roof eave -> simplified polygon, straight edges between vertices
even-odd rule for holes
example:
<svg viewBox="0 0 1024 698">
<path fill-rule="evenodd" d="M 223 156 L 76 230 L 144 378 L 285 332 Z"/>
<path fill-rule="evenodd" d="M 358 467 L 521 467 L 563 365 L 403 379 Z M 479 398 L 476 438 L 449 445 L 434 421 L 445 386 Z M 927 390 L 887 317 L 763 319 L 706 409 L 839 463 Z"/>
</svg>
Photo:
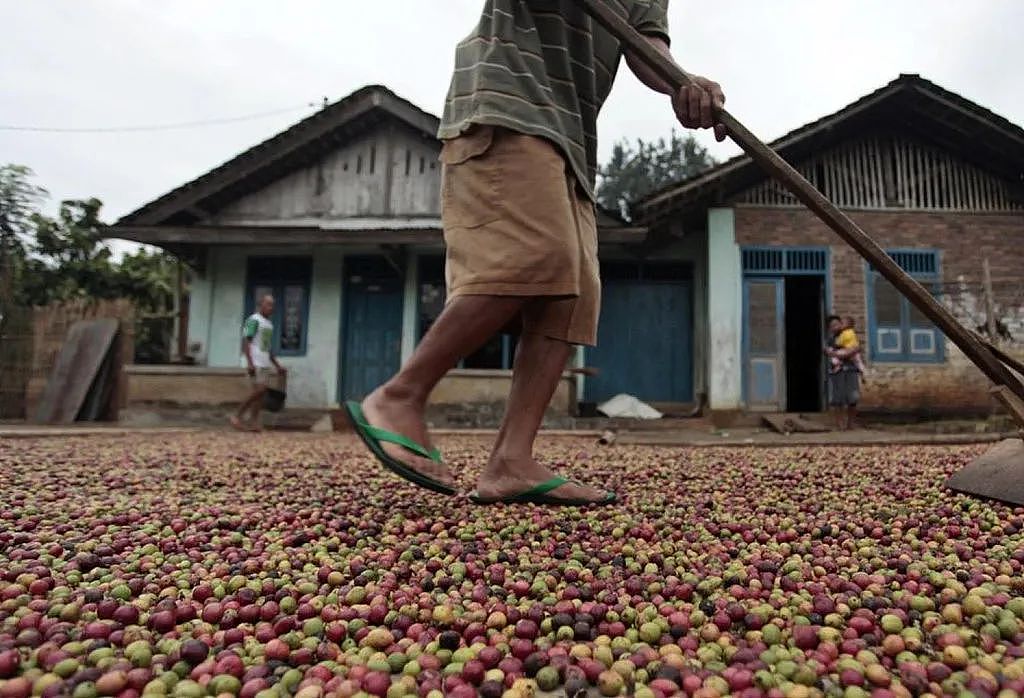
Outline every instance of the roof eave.
<svg viewBox="0 0 1024 698">
<path fill-rule="evenodd" d="M 119 224 L 105 228 L 105 236 L 163 247 L 187 246 L 306 245 L 381 245 L 430 243 L 443 241 L 442 226 L 378 228 L 359 230 L 314 226 L 266 226 L 172 225 Z M 642 226 L 614 226 L 598 225 L 599 242 L 607 244 L 627 244 L 644 242 L 649 228 Z"/>
</svg>

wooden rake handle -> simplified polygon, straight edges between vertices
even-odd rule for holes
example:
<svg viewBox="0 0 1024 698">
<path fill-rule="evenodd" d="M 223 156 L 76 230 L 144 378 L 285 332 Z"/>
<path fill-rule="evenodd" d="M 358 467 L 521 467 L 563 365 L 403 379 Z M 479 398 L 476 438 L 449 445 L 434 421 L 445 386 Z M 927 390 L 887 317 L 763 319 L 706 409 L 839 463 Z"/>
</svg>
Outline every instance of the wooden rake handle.
<svg viewBox="0 0 1024 698">
<path fill-rule="evenodd" d="M 1024 401 L 1024 387 L 989 350 L 920 284 L 895 263 L 877 243 L 778 154 L 760 140 L 724 108 L 715 114 L 734 142 L 769 174 L 780 182 L 809 209 L 867 261 L 942 331 L 995 384 L 1005 386 Z M 692 77 L 653 47 L 646 39 L 602 0 L 574 0 L 581 7 L 660 77 L 677 89 L 684 87 L 699 87 Z"/>
</svg>

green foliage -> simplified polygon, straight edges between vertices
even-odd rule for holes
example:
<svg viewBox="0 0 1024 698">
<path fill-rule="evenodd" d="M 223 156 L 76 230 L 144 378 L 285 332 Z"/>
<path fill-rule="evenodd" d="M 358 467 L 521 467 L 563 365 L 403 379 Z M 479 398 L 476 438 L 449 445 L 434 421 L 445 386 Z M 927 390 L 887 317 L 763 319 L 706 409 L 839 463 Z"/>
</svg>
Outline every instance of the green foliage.
<svg viewBox="0 0 1024 698">
<path fill-rule="evenodd" d="M 134 299 L 138 312 L 145 314 L 166 313 L 172 308 L 178 261 L 163 252 L 151 252 L 141 248 L 137 253 L 123 256 L 118 267 L 121 296 Z M 136 324 L 135 333 L 135 363 L 163 363 L 170 360 L 170 349 L 175 318 L 166 315 L 159 317 L 142 318 Z"/>
<path fill-rule="evenodd" d="M 176 258 L 161 251 L 151 251 L 143 248 L 131 254 L 127 254 L 122 257 L 118 266 L 118 286 L 122 297 L 134 299 L 138 311 L 145 313 L 167 312 L 173 307 L 177 269 L 177 262 Z"/>
<path fill-rule="evenodd" d="M 637 138 L 635 149 L 625 139 L 615 144 L 610 161 L 599 169 L 599 182 L 596 193 L 599 203 L 604 207 L 619 214 L 627 220 L 631 220 L 631 207 L 645 196 L 671 184 L 690 178 L 714 165 L 715 161 L 691 134 L 679 135 L 674 129 L 667 143 L 664 137 L 650 143 Z"/>
<path fill-rule="evenodd" d="M 10 165 L 0 168 L 0 274 L 0 311 L 5 298 L 8 303 L 26 306 L 43 305 L 78 298 L 103 299 L 125 298 L 132 300 L 140 315 L 168 313 L 172 307 L 177 270 L 177 259 L 161 251 L 140 250 L 117 261 L 103 238 L 105 227 L 100 218 L 102 203 L 96 198 L 62 201 L 56 217 L 47 216 L 39 210 L 47 192 L 31 183 L 32 171 L 25 167 Z M 143 359 L 158 360 L 166 351 L 158 348 L 166 343 L 170 319 L 160 318 L 160 322 L 142 322 L 137 330 L 137 351 Z"/>
<path fill-rule="evenodd" d="M 102 202 L 94 198 L 82 201 L 65 201 L 61 203 L 58 215 L 55 219 L 37 212 L 32 216 L 33 232 L 20 289 L 21 301 L 28 305 L 45 305 L 78 297 L 107 299 L 120 297 L 118 269 L 112 260 L 112 253 L 102 239 L 102 224 L 98 217 Z"/>
<path fill-rule="evenodd" d="M 0 315 L 14 303 L 23 273 L 27 251 L 26 246 L 33 233 L 33 218 L 39 205 L 46 195 L 45 190 L 32 184 L 30 180 L 32 173 L 29 168 L 15 165 L 0 166 Z"/>
</svg>

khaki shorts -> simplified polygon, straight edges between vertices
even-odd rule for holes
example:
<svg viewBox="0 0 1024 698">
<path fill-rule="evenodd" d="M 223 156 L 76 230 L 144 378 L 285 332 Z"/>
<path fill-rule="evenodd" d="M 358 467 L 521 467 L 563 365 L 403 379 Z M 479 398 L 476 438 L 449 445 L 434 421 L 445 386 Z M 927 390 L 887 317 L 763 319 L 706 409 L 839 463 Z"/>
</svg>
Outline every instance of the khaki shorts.
<svg viewBox="0 0 1024 698">
<path fill-rule="evenodd" d="M 246 377 L 252 386 L 270 386 L 277 376 L 277 372 L 270 368 L 256 368 L 254 375 Z"/>
<path fill-rule="evenodd" d="M 449 300 L 464 295 L 529 296 L 522 314 L 522 331 L 576 344 L 595 344 L 601 292 L 597 254 L 597 234 L 594 205 L 578 187 L 576 179 L 557 147 L 546 139 L 488 126 L 476 126 L 464 134 L 445 143 L 442 149 L 442 218 L 446 247 L 446 280 Z"/>
</svg>

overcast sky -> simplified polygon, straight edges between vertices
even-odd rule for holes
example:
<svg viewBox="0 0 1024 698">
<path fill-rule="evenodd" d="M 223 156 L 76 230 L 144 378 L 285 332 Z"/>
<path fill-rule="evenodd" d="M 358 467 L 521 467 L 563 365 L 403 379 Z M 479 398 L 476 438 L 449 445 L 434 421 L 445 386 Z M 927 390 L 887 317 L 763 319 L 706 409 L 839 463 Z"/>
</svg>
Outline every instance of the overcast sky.
<svg viewBox="0 0 1024 698">
<path fill-rule="evenodd" d="M 325 97 L 333 101 L 369 83 L 381 83 L 428 111 L 440 114 L 450 75 L 454 44 L 473 27 L 483 0 L 225 0 L 0 0 L 0 126 L 72 128 L 131 127 L 231 118 L 284 109 L 288 112 L 231 124 L 177 130 L 113 134 L 39 133 L 0 130 L 0 162 L 29 165 L 54 199 L 96 196 L 105 201 L 105 220 L 113 220 L 294 123 Z M 675 56 L 684 68 L 710 76 L 724 85 L 730 111 L 765 141 L 840 108 L 906 72 L 919 74 L 1023 125 L 1024 0 L 726 0 L 721 2 L 670 0 L 670 21 Z M 667 136 L 674 123 L 665 98 L 649 93 L 624 67 L 599 122 L 602 159 L 617 139 Z M 700 137 L 720 160 L 740 151 L 701 133 Z"/>
</svg>

